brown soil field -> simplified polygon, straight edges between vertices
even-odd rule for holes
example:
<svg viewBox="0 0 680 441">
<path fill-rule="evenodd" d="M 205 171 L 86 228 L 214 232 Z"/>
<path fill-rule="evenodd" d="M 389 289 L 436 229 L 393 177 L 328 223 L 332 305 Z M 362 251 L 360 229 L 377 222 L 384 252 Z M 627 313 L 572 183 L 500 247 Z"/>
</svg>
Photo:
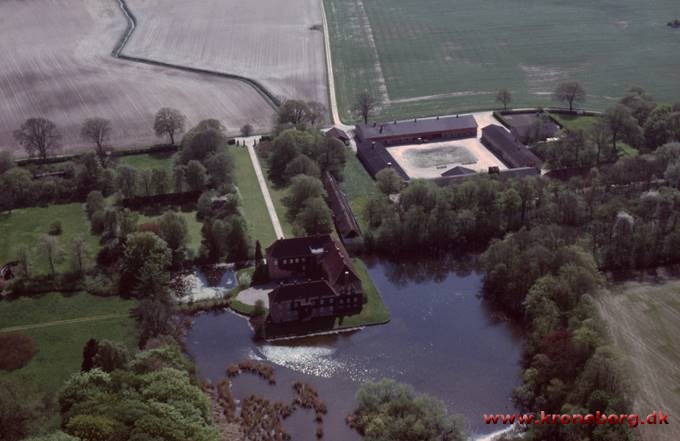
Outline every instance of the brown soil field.
<svg viewBox="0 0 680 441">
<path fill-rule="evenodd" d="M 609 287 L 599 298 L 599 309 L 609 328 L 617 348 L 625 354 L 632 374 L 631 382 L 635 390 L 634 411 L 644 418 L 654 410 L 659 410 L 669 414 L 669 425 L 642 425 L 637 428 L 645 441 L 677 441 L 680 437 L 678 418 L 680 414 L 680 345 L 677 340 L 680 335 L 680 277 L 663 274 L 659 277 L 647 277 L 641 280 L 622 283 Z"/>
<path fill-rule="evenodd" d="M 12 133 L 27 117 L 42 116 L 53 120 L 63 134 L 63 150 L 72 151 L 90 147 L 78 137 L 83 118 L 99 116 L 112 120 L 113 130 L 111 144 L 117 147 L 139 146 L 157 142 L 152 130 L 153 116 L 161 106 L 175 107 L 187 115 L 188 126 L 204 118 L 219 118 L 232 134 L 248 122 L 261 131 L 270 127 L 274 111 L 267 101 L 251 86 L 241 81 L 147 65 L 113 58 L 111 52 L 127 27 L 127 22 L 116 0 L 1 0 L 0 5 L 0 27 L 3 31 L 0 43 L 0 149 L 15 150 L 18 156 L 24 154 L 13 139 Z"/>
<path fill-rule="evenodd" d="M 123 51 L 125 55 L 145 58 L 244 76 L 256 80 L 278 97 L 318 101 L 327 106 L 328 98 L 323 32 L 311 28 L 322 23 L 321 1 L 317 0 L 255 0 L 249 1 L 231 0 L 127 0 L 128 5 L 137 22 L 137 27 Z"/>
</svg>

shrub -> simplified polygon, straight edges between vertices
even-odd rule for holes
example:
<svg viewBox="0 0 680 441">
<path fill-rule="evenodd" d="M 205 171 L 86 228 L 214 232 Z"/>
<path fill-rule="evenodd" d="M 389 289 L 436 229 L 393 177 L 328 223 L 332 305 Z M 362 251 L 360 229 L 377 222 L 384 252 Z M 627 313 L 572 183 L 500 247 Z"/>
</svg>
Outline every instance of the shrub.
<svg viewBox="0 0 680 441">
<path fill-rule="evenodd" d="M 62 225 L 61 221 L 54 221 L 50 226 L 49 231 L 49 235 L 55 236 L 63 234 L 62 233 Z"/>
<path fill-rule="evenodd" d="M 37 351 L 34 341 L 31 337 L 14 333 L 0 334 L 0 370 L 11 371 L 24 367 L 33 357 Z"/>
</svg>

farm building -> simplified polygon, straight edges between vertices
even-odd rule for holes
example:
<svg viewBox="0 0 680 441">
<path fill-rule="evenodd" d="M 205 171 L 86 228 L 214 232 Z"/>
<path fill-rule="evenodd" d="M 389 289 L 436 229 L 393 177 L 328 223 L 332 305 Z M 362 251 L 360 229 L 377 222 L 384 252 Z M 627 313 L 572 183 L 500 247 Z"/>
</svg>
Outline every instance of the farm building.
<svg viewBox="0 0 680 441">
<path fill-rule="evenodd" d="M 273 323 L 281 323 L 310 320 L 317 318 L 357 314 L 361 311 L 364 301 L 363 291 L 359 277 L 344 246 L 329 235 L 314 236 L 279 240 L 266 249 L 268 271 L 270 279 L 280 282 L 279 286 L 269 293 L 269 320 Z"/>
<path fill-rule="evenodd" d="M 335 138 L 347 145 L 349 144 L 350 138 L 348 134 L 344 131 L 335 127 L 332 128 L 325 132 L 325 135 L 330 138 Z"/>
<path fill-rule="evenodd" d="M 324 186 L 327 193 L 327 199 L 333 214 L 333 218 L 337 231 L 341 239 L 346 243 L 361 236 L 360 228 L 348 202 L 344 194 L 341 190 L 337 182 L 330 173 L 326 172 L 323 179 Z"/>
<path fill-rule="evenodd" d="M 478 125 L 475 119 L 472 115 L 430 118 L 421 120 L 415 119 L 411 121 L 396 121 L 389 123 L 360 124 L 356 126 L 356 136 L 359 141 L 368 142 L 379 142 L 386 146 L 393 145 L 427 142 L 435 140 L 454 139 L 476 137 Z"/>
<path fill-rule="evenodd" d="M 389 153 L 383 144 L 379 142 L 363 141 L 357 143 L 357 156 L 368 172 L 374 178 L 379 171 L 385 168 L 393 168 L 404 180 L 408 180 L 409 178 L 405 171 L 399 165 Z"/>
<path fill-rule="evenodd" d="M 512 134 L 500 126 L 494 125 L 488 125 L 482 129 L 481 143 L 511 169 L 528 167 L 541 168 L 541 161 L 525 146 L 518 142 Z"/>
</svg>

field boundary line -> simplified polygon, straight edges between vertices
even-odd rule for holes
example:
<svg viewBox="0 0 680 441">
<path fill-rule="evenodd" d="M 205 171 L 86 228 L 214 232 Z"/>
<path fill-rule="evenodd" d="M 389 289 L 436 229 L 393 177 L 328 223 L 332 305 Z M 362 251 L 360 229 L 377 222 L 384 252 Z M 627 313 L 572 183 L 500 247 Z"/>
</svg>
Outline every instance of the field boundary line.
<svg viewBox="0 0 680 441">
<path fill-rule="evenodd" d="M 107 320 L 117 318 L 125 318 L 129 316 L 125 314 L 109 314 L 105 315 L 85 317 L 40 323 L 28 325 L 19 325 L 0 329 L 0 333 L 20 331 L 43 328 L 64 325 Z"/>
<path fill-rule="evenodd" d="M 342 125 L 343 123 L 339 114 L 335 87 L 334 74 L 332 63 L 332 57 L 330 39 L 330 33 L 325 6 L 325 0 L 319 0 L 321 3 L 321 8 L 324 36 L 324 42 L 326 65 L 326 69 L 328 80 L 329 103 L 331 112 L 331 117 L 333 125 Z"/>
<path fill-rule="evenodd" d="M 253 145 L 247 144 L 248 153 L 249 153 L 253 168 L 254 168 L 261 191 L 274 229 L 276 239 L 280 239 L 285 238 L 277 213 L 263 174 L 260 163 Z"/>
<path fill-rule="evenodd" d="M 187 72 L 215 76 L 227 79 L 242 81 L 254 88 L 274 110 L 278 110 L 282 103 L 280 99 L 257 80 L 243 76 L 235 74 L 181 65 L 132 56 L 123 54 L 123 51 L 137 26 L 137 20 L 126 1 L 124 0 L 117 0 L 119 5 L 128 24 L 125 31 L 112 51 L 111 55 L 115 58 L 139 63 L 179 70 Z"/>
</svg>

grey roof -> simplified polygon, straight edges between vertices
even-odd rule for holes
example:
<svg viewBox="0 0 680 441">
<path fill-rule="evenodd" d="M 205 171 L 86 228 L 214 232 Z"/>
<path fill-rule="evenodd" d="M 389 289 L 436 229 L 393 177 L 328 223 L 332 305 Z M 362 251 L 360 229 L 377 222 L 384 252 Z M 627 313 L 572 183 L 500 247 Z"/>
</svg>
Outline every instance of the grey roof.
<svg viewBox="0 0 680 441">
<path fill-rule="evenodd" d="M 379 124 L 361 124 L 357 125 L 357 131 L 360 135 L 362 139 L 377 139 L 411 135 L 416 136 L 420 134 L 424 134 L 449 131 L 449 130 L 472 129 L 478 127 L 476 120 L 472 115 L 463 115 L 461 116 L 454 116 L 403 121 L 391 122 Z"/>
<path fill-rule="evenodd" d="M 465 167 L 459 166 L 457 166 L 453 168 L 442 173 L 441 176 L 457 176 L 464 175 L 475 174 L 475 171 L 471 169 Z"/>
<path fill-rule="evenodd" d="M 518 142 L 511 133 L 502 127 L 495 125 L 488 125 L 482 129 L 482 143 L 494 153 L 498 158 L 510 168 L 534 167 L 541 168 L 541 161 L 526 147 Z"/>
</svg>

